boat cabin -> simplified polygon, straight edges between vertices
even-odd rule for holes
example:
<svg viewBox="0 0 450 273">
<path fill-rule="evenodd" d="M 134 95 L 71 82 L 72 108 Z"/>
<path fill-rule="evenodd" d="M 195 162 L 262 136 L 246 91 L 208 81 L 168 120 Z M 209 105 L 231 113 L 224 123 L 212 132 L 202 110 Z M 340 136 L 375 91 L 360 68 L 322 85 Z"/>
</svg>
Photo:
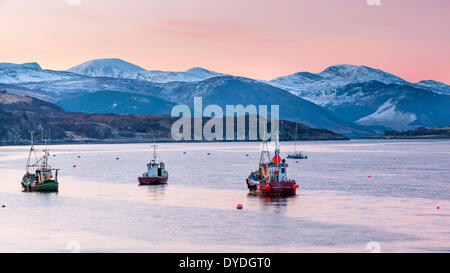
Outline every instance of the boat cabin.
<svg viewBox="0 0 450 273">
<path fill-rule="evenodd" d="M 281 163 L 275 163 L 271 162 L 268 164 L 263 164 L 265 163 L 260 164 L 259 173 L 260 177 L 263 177 L 272 182 L 284 182 L 288 181 L 287 174 L 287 169 L 288 165 L 285 161 L 284 158 Z"/>
<path fill-rule="evenodd" d="M 144 173 L 144 176 L 152 177 L 153 176 L 159 176 L 157 177 L 165 176 L 167 172 L 165 170 L 165 166 L 163 162 L 158 163 L 152 162 L 148 164 L 147 165 L 147 173 Z"/>
</svg>

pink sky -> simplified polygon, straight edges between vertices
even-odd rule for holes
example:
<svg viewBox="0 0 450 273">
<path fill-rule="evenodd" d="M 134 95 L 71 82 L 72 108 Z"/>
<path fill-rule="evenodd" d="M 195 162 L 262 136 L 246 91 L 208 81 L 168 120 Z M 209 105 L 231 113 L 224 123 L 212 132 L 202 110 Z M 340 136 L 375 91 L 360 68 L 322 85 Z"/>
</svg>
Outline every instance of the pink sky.
<svg viewBox="0 0 450 273">
<path fill-rule="evenodd" d="M 148 69 L 174 70 L 178 71 L 198 66 L 220 72 L 262 79 L 268 79 L 301 71 L 319 72 L 328 66 L 341 63 L 370 66 L 395 74 L 413 82 L 431 78 L 450 84 L 450 0 L 382 0 L 381 6 L 369 6 L 366 0 L 151 0 L 144 1 L 68 0 L 0 0 L 0 62 L 13 62 L 17 63 L 37 61 L 43 68 L 61 70 L 91 59 L 113 57 L 120 58 Z"/>
</svg>

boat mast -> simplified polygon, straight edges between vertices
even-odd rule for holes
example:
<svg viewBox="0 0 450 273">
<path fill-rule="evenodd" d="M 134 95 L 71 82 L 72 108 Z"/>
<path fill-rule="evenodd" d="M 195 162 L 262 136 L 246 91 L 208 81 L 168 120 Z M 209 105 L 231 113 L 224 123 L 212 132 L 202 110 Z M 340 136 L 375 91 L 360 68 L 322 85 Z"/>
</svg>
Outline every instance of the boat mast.
<svg viewBox="0 0 450 273">
<path fill-rule="evenodd" d="M 48 162 L 49 150 L 47 148 L 47 140 L 45 140 L 44 156 L 44 164 L 46 165 L 42 166 L 46 168 L 49 169 Z"/>
<path fill-rule="evenodd" d="M 156 163 L 157 155 L 156 151 L 157 145 L 153 145 L 152 147 L 154 148 L 153 159 L 152 161 L 155 163 Z"/>
<path fill-rule="evenodd" d="M 294 151 L 294 155 L 296 152 L 296 144 L 297 130 L 297 123 L 296 123 L 295 138 Z"/>
<path fill-rule="evenodd" d="M 265 162 L 270 162 L 270 155 L 269 148 L 267 143 L 266 132 L 266 126 L 264 126 L 264 130 L 263 141 L 261 149 L 260 160 L 259 164 L 261 164 Z"/>
<path fill-rule="evenodd" d="M 275 142 L 275 156 L 280 156 L 280 147 L 279 136 L 279 132 L 277 132 L 277 138 Z"/>
<path fill-rule="evenodd" d="M 33 137 L 34 131 L 32 131 L 30 132 L 31 136 L 30 145 L 30 150 L 28 156 L 26 167 L 26 171 L 28 174 L 29 167 L 34 166 L 38 161 L 36 153 L 34 147 L 34 139 Z M 31 157 L 33 153 L 36 161 L 36 163 L 32 165 L 30 165 L 31 161 Z"/>
</svg>

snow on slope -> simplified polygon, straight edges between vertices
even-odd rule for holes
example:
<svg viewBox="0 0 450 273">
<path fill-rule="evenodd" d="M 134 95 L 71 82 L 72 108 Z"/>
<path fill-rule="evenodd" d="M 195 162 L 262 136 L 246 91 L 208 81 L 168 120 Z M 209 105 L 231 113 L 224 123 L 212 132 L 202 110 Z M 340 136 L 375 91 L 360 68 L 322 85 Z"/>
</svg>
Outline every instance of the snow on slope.
<svg viewBox="0 0 450 273">
<path fill-rule="evenodd" d="M 302 72 L 274 79 L 269 83 L 324 107 L 339 118 L 368 126 L 383 126 L 398 129 L 410 129 L 419 125 L 435 126 L 445 122 L 447 114 L 433 94 L 450 95 L 450 87 L 442 83 L 433 81 L 424 81 L 417 83 L 410 83 L 392 74 L 365 66 L 343 65 L 334 65 L 319 73 L 315 74 L 307 72 Z M 447 97 L 442 97 L 440 101 L 447 101 Z"/>
<path fill-rule="evenodd" d="M 177 72 L 154 70 L 147 70 L 135 65 L 119 59 L 96 59 L 81 64 L 71 68 L 67 71 L 87 76 L 96 77 L 108 77 L 130 79 L 144 80 L 153 82 L 164 83 L 175 81 L 180 81 L 189 82 L 205 80 L 212 77 L 223 76 L 224 74 L 211 71 L 198 67 L 189 69 L 182 72 Z"/>
<path fill-rule="evenodd" d="M 378 69 L 371 68 L 366 66 L 344 65 L 336 65 L 327 68 L 322 72 L 318 73 L 322 78 L 326 79 L 331 80 L 337 83 L 345 83 L 343 84 L 362 82 L 366 82 L 375 80 L 380 82 L 387 83 L 407 83 L 404 80 L 396 76 Z"/>
<path fill-rule="evenodd" d="M 201 68 L 196 68 L 192 68 L 187 70 L 183 72 L 179 72 L 161 71 L 156 70 L 134 73 L 132 75 L 128 75 L 127 78 L 134 79 L 150 81 L 150 82 L 165 83 L 176 81 L 190 82 L 201 81 L 214 77 L 222 76 L 226 75 Z"/>
<path fill-rule="evenodd" d="M 393 83 L 406 84 L 407 82 L 396 76 L 385 72 L 381 70 L 375 69 L 365 66 L 344 65 L 344 64 L 332 66 L 317 74 L 306 72 L 302 72 L 276 78 L 268 82 L 268 83 L 291 92 L 292 93 L 310 101 L 323 105 L 324 102 L 330 102 L 330 98 L 325 98 L 333 95 L 335 89 L 353 83 L 359 83 L 373 81 L 375 80 L 386 84 Z"/>
<path fill-rule="evenodd" d="M 417 120 L 417 116 L 412 113 L 405 113 L 401 111 L 397 110 L 396 106 L 390 99 L 387 101 L 377 109 L 377 111 L 356 121 L 357 124 L 369 126 L 378 125 L 382 125 L 387 127 L 396 128 L 402 130 L 406 130 L 416 127 L 409 125 L 416 120 Z"/>
<path fill-rule="evenodd" d="M 436 81 L 432 80 L 423 80 L 425 81 L 421 81 L 415 84 L 416 85 L 431 91 L 435 92 L 439 94 L 445 94 L 450 95 L 450 86 L 441 82 Z"/>
<path fill-rule="evenodd" d="M 67 79 L 74 77 L 79 77 L 79 75 L 67 72 L 59 71 L 47 70 L 43 70 L 37 63 L 33 62 L 31 63 L 18 64 L 6 63 L 0 63 L 0 83 L 7 84 L 16 84 L 26 82 L 32 82 L 53 81 Z"/>
<path fill-rule="evenodd" d="M 126 78 L 130 74 L 137 72 L 145 71 L 146 70 L 138 66 L 122 60 L 115 58 L 108 58 L 102 59 L 91 60 L 78 65 L 71 68 L 66 71 L 88 76 L 95 77 L 113 77 Z"/>
<path fill-rule="evenodd" d="M 198 67 L 192 68 L 182 72 L 176 72 L 153 70 L 149 71 L 135 65 L 119 59 L 99 59 L 89 61 L 73 67 L 66 71 L 62 71 L 44 70 L 36 63 L 12 64 L 14 63 L 0 63 L 0 83 L 7 84 L 24 84 L 42 82 L 55 82 L 55 84 L 62 84 L 67 85 L 68 82 L 77 81 L 88 81 L 97 77 L 105 77 L 121 79 L 141 80 L 159 83 L 166 83 L 176 81 L 189 82 L 202 81 L 213 77 L 224 76 L 224 74 L 211 71 Z M 62 80 L 67 81 L 66 83 L 57 83 Z"/>
</svg>

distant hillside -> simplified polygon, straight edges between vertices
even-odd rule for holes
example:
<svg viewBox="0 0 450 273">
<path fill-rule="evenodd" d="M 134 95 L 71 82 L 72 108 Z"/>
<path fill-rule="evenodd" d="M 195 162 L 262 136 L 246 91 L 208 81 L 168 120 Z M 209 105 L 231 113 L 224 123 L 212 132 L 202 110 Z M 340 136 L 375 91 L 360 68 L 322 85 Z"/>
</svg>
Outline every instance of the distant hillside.
<svg viewBox="0 0 450 273">
<path fill-rule="evenodd" d="M 281 119 L 300 123 L 313 128 L 324 128 L 351 137 L 358 137 L 376 134 L 373 129 L 337 118 L 321 107 L 281 89 L 259 81 L 241 77 L 223 76 L 211 78 L 200 82 L 174 82 L 162 84 L 136 80 L 113 78 L 83 78 L 70 81 L 62 81 L 54 82 L 51 86 L 47 83 L 28 83 L 20 85 L 25 88 L 37 91 L 52 96 L 65 104 L 59 104 L 67 108 L 71 101 L 77 97 L 104 90 L 111 90 L 136 94 L 133 96 L 149 96 L 156 97 L 169 102 L 185 104 L 191 107 L 195 96 L 203 97 L 203 105 L 216 104 L 225 109 L 225 105 L 279 105 Z M 103 110 L 111 106 L 112 101 L 108 99 L 107 101 L 98 100 L 95 105 Z M 81 105 L 75 101 L 70 111 L 84 111 L 84 108 L 75 108 Z M 134 109 L 129 107 L 132 112 L 120 112 L 124 114 L 136 113 Z M 383 130 L 379 130 L 378 134 L 382 134 Z"/>
<path fill-rule="evenodd" d="M 274 79 L 268 83 L 286 90 L 316 104 L 322 106 L 338 118 L 366 126 L 376 126 L 401 130 L 413 129 L 420 126 L 435 127 L 440 127 L 450 123 L 450 87 L 446 84 L 430 80 L 413 83 L 408 82 L 396 76 L 378 69 L 374 69 L 366 66 L 342 65 L 336 65 L 327 68 L 322 72 L 316 74 L 307 72 L 302 72 Z"/>
<path fill-rule="evenodd" d="M 51 103 L 34 98 L 27 96 L 20 96 L 9 94 L 4 91 L 0 91 L 0 110 L 11 112 L 20 112 L 24 111 L 38 113 L 42 113 L 50 115 L 52 114 L 61 113 L 65 111 L 58 106 Z"/>
<path fill-rule="evenodd" d="M 1 145 L 16 144 L 24 144 L 28 143 L 31 130 L 35 132 L 36 140 L 49 138 L 54 142 L 59 143 L 70 142 L 140 142 L 157 140 L 162 141 L 172 141 L 171 136 L 172 124 L 179 119 L 168 116 L 143 114 L 133 115 L 103 114 L 91 114 L 71 112 L 66 112 L 56 105 L 30 97 L 13 95 L 0 91 L 0 141 Z M 280 135 L 280 140 L 295 140 L 295 127 L 297 127 L 297 140 L 346 140 L 346 137 L 324 129 L 313 129 L 300 124 L 296 125 L 292 122 L 280 121 L 281 130 Z M 207 122 L 209 118 L 203 118 L 203 123 Z"/>
<path fill-rule="evenodd" d="M 227 105 L 268 105 L 278 105 L 280 110 L 279 114 L 281 119 L 300 123 L 312 128 L 325 128 L 347 136 L 354 137 L 365 135 L 374 135 L 372 129 L 339 119 L 321 107 L 281 89 L 265 83 L 247 78 L 230 76 L 224 76 L 211 78 L 200 82 L 194 82 L 188 83 L 182 82 L 170 83 L 163 86 L 163 88 L 154 88 L 149 92 L 155 96 L 166 98 L 171 101 L 184 104 L 192 107 L 194 99 L 194 97 L 202 97 L 203 105 L 215 104 L 221 106 L 224 110 Z"/>
<path fill-rule="evenodd" d="M 70 99 L 64 99 L 57 102 L 58 105 L 62 107 L 66 111 L 73 112 L 96 113 L 134 114 L 170 115 L 171 110 L 176 104 L 159 98 L 154 96 L 149 96 L 132 93 L 128 93 L 115 91 L 98 91 L 100 92 L 89 93 Z"/>
<path fill-rule="evenodd" d="M 385 138 L 450 138 L 450 126 L 445 126 L 447 127 L 437 128 L 432 128 L 420 127 L 414 130 L 402 131 L 404 132 L 393 130 L 386 130 L 385 133 Z"/>
<path fill-rule="evenodd" d="M 350 84 L 333 91 L 334 95 L 322 100 L 322 105 L 330 111 L 335 116 L 342 119 L 355 122 L 358 124 L 370 126 L 383 126 L 399 130 L 404 130 L 413 129 L 416 127 L 439 127 L 444 126 L 450 123 L 450 96 L 430 91 L 419 87 L 402 84 L 387 84 L 377 81 L 370 81 L 370 82 Z"/>
</svg>

